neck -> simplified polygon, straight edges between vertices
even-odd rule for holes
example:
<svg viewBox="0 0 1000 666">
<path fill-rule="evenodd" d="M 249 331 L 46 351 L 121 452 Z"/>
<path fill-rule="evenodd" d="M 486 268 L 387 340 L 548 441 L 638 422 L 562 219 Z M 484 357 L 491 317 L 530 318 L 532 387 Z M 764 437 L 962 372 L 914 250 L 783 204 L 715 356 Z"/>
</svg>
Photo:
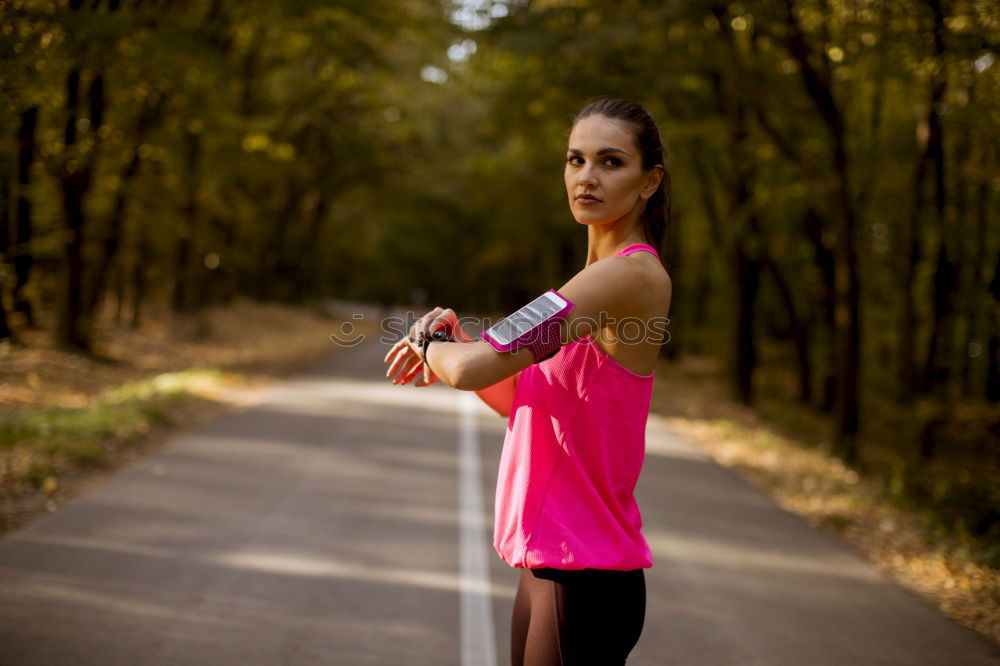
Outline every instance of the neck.
<svg viewBox="0 0 1000 666">
<path fill-rule="evenodd" d="M 643 233 L 642 225 L 638 215 L 629 215 L 624 218 L 606 224 L 588 225 L 588 246 L 585 266 L 614 255 L 618 251 L 636 243 L 646 243 Z"/>
</svg>

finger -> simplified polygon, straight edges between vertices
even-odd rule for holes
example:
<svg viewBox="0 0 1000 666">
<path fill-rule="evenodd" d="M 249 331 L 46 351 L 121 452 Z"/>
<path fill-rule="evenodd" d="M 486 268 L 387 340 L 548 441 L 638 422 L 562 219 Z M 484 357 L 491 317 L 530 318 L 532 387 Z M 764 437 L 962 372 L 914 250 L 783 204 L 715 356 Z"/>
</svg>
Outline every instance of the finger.
<svg viewBox="0 0 1000 666">
<path fill-rule="evenodd" d="M 398 347 L 393 353 L 392 357 L 386 362 L 390 362 L 390 366 L 387 370 L 386 375 L 387 377 L 395 373 L 401 362 L 405 360 L 409 354 L 409 347 L 404 344 Z"/>
<path fill-rule="evenodd" d="M 419 355 L 414 357 L 413 362 L 402 369 L 399 375 L 400 380 L 404 383 L 411 381 L 421 374 L 425 365 Z"/>
<path fill-rule="evenodd" d="M 401 348 L 394 348 L 388 353 L 384 359 L 384 362 L 391 364 L 395 362 L 400 356 L 405 351 Z"/>
<path fill-rule="evenodd" d="M 449 308 L 443 310 L 437 317 L 431 326 L 432 330 L 444 330 L 447 332 L 451 333 L 457 319 L 457 315 L 453 309 Z"/>
<path fill-rule="evenodd" d="M 417 354 L 408 354 L 399 359 L 399 363 L 394 366 L 392 374 L 394 383 L 400 381 L 412 369 L 413 365 L 422 363 L 420 356 Z"/>
<path fill-rule="evenodd" d="M 433 330 L 430 326 L 431 323 L 444 309 L 437 307 L 422 316 L 414 325 L 414 337 L 419 338 L 422 332 L 429 332 Z"/>
<path fill-rule="evenodd" d="M 418 358 L 416 359 L 412 359 L 403 366 L 393 382 L 395 384 L 406 384 L 415 377 L 417 373 L 414 372 L 413 368 L 418 368 L 423 362 Z"/>
<path fill-rule="evenodd" d="M 396 354 L 401 346 L 405 343 L 405 337 L 398 340 L 390 349 L 387 353 L 384 358 L 384 362 L 389 362 L 390 358 Z"/>
<path fill-rule="evenodd" d="M 428 312 L 421 316 L 411 327 L 410 331 L 413 338 L 423 327 L 423 325 L 429 317 L 436 317 L 440 308 L 436 308 Z"/>
<path fill-rule="evenodd" d="M 414 382 L 414 386 L 427 386 L 437 381 L 437 378 L 431 370 L 427 367 L 426 367 L 420 377 Z"/>
<path fill-rule="evenodd" d="M 391 356 L 404 352 L 408 348 L 413 349 L 415 342 L 405 335 L 397 341 L 386 355 L 387 362 Z"/>
<path fill-rule="evenodd" d="M 393 368 L 391 374 L 386 376 L 391 378 L 393 383 L 399 383 L 411 370 L 414 364 L 420 364 L 420 358 L 408 357 L 401 360 L 400 363 Z"/>
<path fill-rule="evenodd" d="M 420 344 L 408 338 L 404 338 L 395 344 L 394 350 L 395 350 L 393 358 L 399 359 L 405 357 L 410 354 L 415 354 L 420 355 Z"/>
<path fill-rule="evenodd" d="M 386 377 L 391 377 L 397 374 L 399 369 L 406 359 L 406 353 L 400 353 L 393 361 L 388 368 L 386 372 Z"/>
</svg>

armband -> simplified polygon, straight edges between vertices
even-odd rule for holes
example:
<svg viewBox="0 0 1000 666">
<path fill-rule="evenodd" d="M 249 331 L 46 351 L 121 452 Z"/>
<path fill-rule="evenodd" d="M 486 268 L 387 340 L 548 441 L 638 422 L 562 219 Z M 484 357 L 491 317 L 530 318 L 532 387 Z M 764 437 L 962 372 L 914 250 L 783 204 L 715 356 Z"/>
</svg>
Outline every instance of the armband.
<svg viewBox="0 0 1000 666">
<path fill-rule="evenodd" d="M 524 347 L 531 349 L 536 363 L 543 361 L 556 353 L 561 346 L 560 323 L 575 306 L 554 290 L 550 289 L 537 298 L 491 327 L 483 331 L 479 336 L 500 353 Z"/>
</svg>

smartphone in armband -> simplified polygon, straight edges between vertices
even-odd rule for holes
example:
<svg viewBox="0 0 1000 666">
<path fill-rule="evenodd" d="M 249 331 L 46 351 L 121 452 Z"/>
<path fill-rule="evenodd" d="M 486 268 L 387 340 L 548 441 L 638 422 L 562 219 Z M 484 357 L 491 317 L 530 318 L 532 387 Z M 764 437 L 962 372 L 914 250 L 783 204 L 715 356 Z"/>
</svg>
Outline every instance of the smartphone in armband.
<svg viewBox="0 0 1000 666">
<path fill-rule="evenodd" d="M 554 290 L 550 289 L 529 303 L 491 327 L 483 331 L 480 336 L 499 352 L 509 351 L 523 347 L 530 347 L 534 353 L 536 363 L 554 354 L 561 346 L 559 323 L 576 306 Z"/>
</svg>

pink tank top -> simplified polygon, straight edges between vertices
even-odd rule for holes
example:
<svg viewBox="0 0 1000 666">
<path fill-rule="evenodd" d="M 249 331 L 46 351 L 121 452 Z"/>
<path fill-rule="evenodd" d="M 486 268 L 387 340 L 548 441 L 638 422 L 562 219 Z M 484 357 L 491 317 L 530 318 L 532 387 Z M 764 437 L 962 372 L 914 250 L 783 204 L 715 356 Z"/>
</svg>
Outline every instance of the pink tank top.
<svg viewBox="0 0 1000 666">
<path fill-rule="evenodd" d="M 654 374 L 638 375 L 616 362 L 588 335 L 562 347 L 553 357 L 522 370 L 516 386 L 500 462 L 495 501 L 494 547 L 502 559 L 513 567 L 537 568 L 630 570 L 652 567 L 652 554 L 641 531 L 642 519 L 633 494 L 644 459 L 646 426 Z M 658 254 L 650 245 L 634 244 L 616 253 L 616 257 L 643 250 Z"/>
</svg>

